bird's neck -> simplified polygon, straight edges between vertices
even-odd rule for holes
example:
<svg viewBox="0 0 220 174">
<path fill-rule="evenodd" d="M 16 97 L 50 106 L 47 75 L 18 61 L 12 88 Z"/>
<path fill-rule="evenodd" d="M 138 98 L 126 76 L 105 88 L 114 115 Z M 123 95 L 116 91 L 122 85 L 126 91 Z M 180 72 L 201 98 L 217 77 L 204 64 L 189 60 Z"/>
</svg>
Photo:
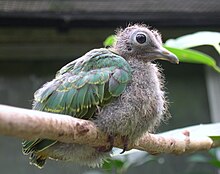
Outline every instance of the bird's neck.
<svg viewBox="0 0 220 174">
<path fill-rule="evenodd" d="M 140 59 L 134 58 L 128 58 L 127 60 L 133 70 L 138 71 L 143 71 L 143 70 L 145 71 L 149 69 L 149 68 L 152 64 L 151 62 L 147 62 Z"/>
<path fill-rule="evenodd" d="M 160 85 L 164 78 L 160 72 L 161 72 L 160 68 L 155 64 L 150 62 L 146 62 L 139 59 L 130 59 L 128 60 L 127 60 L 131 67 L 132 71 L 132 80 L 133 82 L 144 86 L 144 88 L 149 88 L 161 90 L 159 89 L 163 86 L 160 86 Z"/>
</svg>

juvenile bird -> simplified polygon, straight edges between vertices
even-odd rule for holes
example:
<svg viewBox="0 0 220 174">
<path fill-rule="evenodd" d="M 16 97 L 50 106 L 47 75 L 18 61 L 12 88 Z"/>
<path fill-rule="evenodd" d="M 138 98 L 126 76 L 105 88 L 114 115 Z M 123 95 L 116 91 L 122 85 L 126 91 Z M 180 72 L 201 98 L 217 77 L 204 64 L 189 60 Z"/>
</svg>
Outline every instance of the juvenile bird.
<svg viewBox="0 0 220 174">
<path fill-rule="evenodd" d="M 162 47 L 161 35 L 155 30 L 151 30 L 144 25 L 135 24 L 116 32 L 116 43 L 110 48 L 93 49 L 81 57 L 71 62 L 59 70 L 56 75 L 55 79 L 47 83 L 35 93 L 34 98 L 33 109 L 42 111 L 68 115 L 79 118 L 93 121 L 99 129 L 109 135 L 109 147 L 94 148 L 87 145 L 75 144 L 69 144 L 47 139 L 37 139 L 33 141 L 23 141 L 23 154 L 30 154 L 30 162 L 41 168 L 44 165 L 47 158 L 70 161 L 83 165 L 94 167 L 101 166 L 104 160 L 109 157 L 114 143 L 114 136 L 120 136 L 124 143 L 123 153 L 125 151 L 128 143 L 135 141 L 148 131 L 152 131 L 165 117 L 167 110 L 167 104 L 165 94 L 163 90 L 164 81 L 158 66 L 151 62 L 157 59 L 161 59 L 169 61 L 172 63 L 178 63 L 178 58 L 166 49 Z"/>
</svg>

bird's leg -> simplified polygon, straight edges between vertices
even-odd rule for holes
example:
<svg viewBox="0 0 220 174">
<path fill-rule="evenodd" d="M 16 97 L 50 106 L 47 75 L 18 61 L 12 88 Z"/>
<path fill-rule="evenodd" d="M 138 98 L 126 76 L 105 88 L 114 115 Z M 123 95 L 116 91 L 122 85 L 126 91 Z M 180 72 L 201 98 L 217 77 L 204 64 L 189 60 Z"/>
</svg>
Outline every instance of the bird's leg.
<svg viewBox="0 0 220 174">
<path fill-rule="evenodd" d="M 107 141 L 109 142 L 109 146 L 101 146 L 96 148 L 97 151 L 100 152 L 110 152 L 112 150 L 114 143 L 114 137 L 116 137 L 112 134 L 109 134 L 108 136 L 108 140 Z"/>
<path fill-rule="evenodd" d="M 119 154 L 123 154 L 127 149 L 128 145 L 128 137 L 126 136 L 122 136 L 121 139 L 123 143 L 123 146 L 124 144 L 123 151 Z"/>
</svg>

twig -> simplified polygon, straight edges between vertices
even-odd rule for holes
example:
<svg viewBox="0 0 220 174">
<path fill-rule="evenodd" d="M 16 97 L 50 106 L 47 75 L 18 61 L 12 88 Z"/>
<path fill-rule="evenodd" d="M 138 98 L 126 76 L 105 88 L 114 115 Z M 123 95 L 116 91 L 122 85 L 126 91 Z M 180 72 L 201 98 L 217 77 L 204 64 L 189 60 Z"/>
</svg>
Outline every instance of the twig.
<svg viewBox="0 0 220 174">
<path fill-rule="evenodd" d="M 94 147 L 99 146 L 107 145 L 107 135 L 97 129 L 97 127 L 90 121 L 75 118 L 65 115 L 56 114 L 13 107 L 10 106 L 0 105 L 0 134 L 8 136 L 12 136 L 17 137 L 23 139 L 29 139 L 44 138 L 56 140 L 68 143 L 72 143 L 87 144 Z M 190 134 L 188 131 L 184 131 L 177 138 L 158 135 L 146 133 L 142 138 L 132 144 L 129 144 L 128 148 L 131 149 L 133 148 L 146 151 L 153 154 L 164 153 L 169 153 L 180 154 L 188 152 L 198 151 L 203 150 L 207 150 L 211 148 L 216 146 L 211 138 L 207 137 L 190 138 Z M 123 148 L 123 144 L 120 138 L 116 137 L 114 145 L 116 147 Z"/>
</svg>

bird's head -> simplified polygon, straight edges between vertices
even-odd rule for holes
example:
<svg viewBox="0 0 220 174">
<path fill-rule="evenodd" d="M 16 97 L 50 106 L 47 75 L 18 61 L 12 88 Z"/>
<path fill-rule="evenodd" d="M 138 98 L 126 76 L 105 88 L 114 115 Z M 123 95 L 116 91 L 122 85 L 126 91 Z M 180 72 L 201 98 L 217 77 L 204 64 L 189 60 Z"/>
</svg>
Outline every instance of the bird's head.
<svg viewBox="0 0 220 174">
<path fill-rule="evenodd" d="M 129 26 L 123 30 L 122 29 L 117 32 L 116 37 L 116 42 L 113 48 L 118 54 L 125 58 L 136 58 L 141 59 L 144 61 L 152 61 L 158 59 L 166 60 L 171 62 L 172 63 L 179 63 L 179 61 L 177 57 L 172 53 L 166 49 L 162 46 L 162 42 L 161 35 L 155 30 L 151 30 L 147 27 L 145 25 L 141 25 L 135 24 L 136 25 Z"/>
</svg>

